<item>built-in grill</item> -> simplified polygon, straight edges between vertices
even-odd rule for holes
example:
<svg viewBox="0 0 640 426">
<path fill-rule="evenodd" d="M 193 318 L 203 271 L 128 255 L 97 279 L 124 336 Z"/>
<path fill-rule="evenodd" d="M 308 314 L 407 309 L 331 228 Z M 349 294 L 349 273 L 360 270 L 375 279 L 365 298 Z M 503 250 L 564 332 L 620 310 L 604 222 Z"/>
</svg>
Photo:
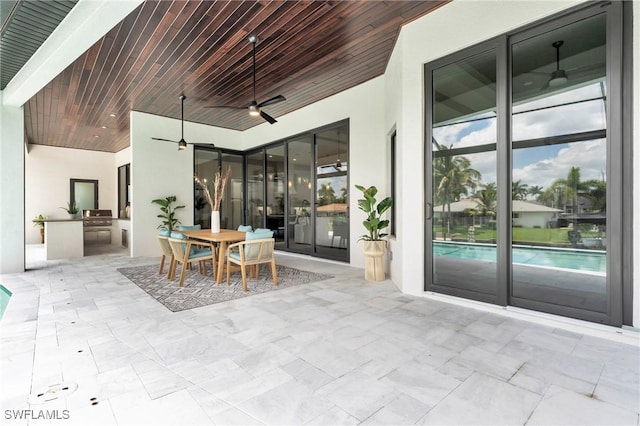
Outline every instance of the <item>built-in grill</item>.
<svg viewBox="0 0 640 426">
<path fill-rule="evenodd" d="M 83 219 L 85 242 L 100 242 L 101 238 L 106 243 L 111 243 L 112 210 L 90 209 L 92 210 L 83 210 Z M 105 234 L 109 239 L 103 237 Z"/>
</svg>

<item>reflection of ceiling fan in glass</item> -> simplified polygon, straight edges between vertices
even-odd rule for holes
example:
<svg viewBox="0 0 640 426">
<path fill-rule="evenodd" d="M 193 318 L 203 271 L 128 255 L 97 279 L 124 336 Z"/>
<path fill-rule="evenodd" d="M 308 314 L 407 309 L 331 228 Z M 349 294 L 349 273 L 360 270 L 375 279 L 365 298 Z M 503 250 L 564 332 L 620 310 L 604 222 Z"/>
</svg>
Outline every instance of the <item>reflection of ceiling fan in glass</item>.
<svg viewBox="0 0 640 426">
<path fill-rule="evenodd" d="M 539 90 L 545 90 L 551 87 L 557 87 L 565 85 L 570 79 L 570 77 L 578 73 L 583 73 L 587 71 L 595 70 L 601 68 L 603 64 L 595 64 L 579 67 L 567 69 L 560 68 L 560 48 L 564 45 L 564 40 L 559 40 L 552 43 L 552 47 L 556 49 L 556 68 L 551 74 L 532 71 L 531 73 L 538 74 L 542 74 L 548 76 L 548 80 L 546 82 Z"/>
</svg>

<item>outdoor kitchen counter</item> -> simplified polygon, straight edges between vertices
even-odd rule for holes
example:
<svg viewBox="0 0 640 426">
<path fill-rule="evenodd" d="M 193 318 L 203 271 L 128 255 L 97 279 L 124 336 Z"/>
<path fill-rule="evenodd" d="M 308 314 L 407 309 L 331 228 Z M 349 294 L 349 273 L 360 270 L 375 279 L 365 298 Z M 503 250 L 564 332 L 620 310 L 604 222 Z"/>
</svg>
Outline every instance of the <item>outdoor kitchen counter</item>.
<svg viewBox="0 0 640 426">
<path fill-rule="evenodd" d="M 83 219 L 79 218 L 77 219 L 44 219 L 45 241 L 45 255 L 47 260 L 82 257 L 84 256 L 84 252 L 83 231 L 84 233 Z"/>
</svg>

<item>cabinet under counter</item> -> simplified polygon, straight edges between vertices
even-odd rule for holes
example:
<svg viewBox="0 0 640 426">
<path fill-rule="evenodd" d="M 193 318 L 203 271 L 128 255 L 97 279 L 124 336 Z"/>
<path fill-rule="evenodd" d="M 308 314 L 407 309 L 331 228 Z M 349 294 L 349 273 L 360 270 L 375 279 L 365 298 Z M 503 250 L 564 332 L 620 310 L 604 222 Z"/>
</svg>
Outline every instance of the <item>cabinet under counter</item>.
<svg viewBox="0 0 640 426">
<path fill-rule="evenodd" d="M 46 260 L 83 257 L 84 255 L 84 228 L 82 219 L 44 219 L 45 247 L 45 256 Z"/>
</svg>

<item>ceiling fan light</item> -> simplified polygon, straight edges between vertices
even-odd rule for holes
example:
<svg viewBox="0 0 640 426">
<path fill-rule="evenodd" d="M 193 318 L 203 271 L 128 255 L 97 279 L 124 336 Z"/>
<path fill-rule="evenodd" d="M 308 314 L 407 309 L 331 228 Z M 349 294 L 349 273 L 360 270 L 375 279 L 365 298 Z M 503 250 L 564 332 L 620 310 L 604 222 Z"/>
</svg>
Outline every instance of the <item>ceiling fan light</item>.
<svg viewBox="0 0 640 426">
<path fill-rule="evenodd" d="M 249 109 L 249 115 L 255 117 L 260 115 L 260 108 L 256 105 L 250 105 L 248 109 Z"/>
<path fill-rule="evenodd" d="M 181 151 L 186 149 L 187 145 L 187 143 L 183 140 L 182 140 L 178 142 L 178 150 Z"/>
<path fill-rule="evenodd" d="M 552 78 L 549 82 L 549 86 L 554 87 L 561 86 L 567 83 L 568 80 L 566 76 L 564 77 L 556 77 Z"/>
<path fill-rule="evenodd" d="M 548 86 L 555 87 L 560 86 L 566 84 L 568 80 L 568 76 L 564 70 L 557 70 L 552 73 L 552 74 L 548 84 L 550 85 Z"/>
</svg>

